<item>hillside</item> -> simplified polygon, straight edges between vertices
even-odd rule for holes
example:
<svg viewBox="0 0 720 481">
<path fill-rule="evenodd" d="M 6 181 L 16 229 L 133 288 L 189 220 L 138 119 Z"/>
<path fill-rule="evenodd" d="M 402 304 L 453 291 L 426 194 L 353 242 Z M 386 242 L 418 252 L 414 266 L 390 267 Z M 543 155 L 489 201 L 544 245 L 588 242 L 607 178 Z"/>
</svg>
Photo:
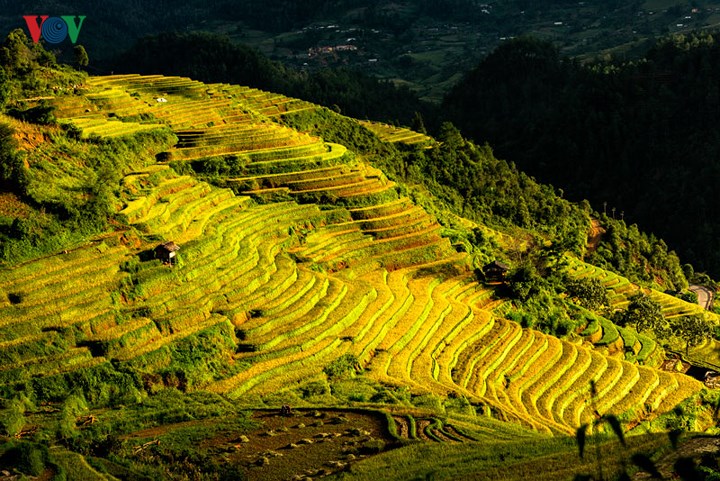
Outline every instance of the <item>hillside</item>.
<svg viewBox="0 0 720 481">
<path fill-rule="evenodd" d="M 135 74 L 92 77 L 57 64 L 52 54 L 33 44 L 18 29 L 5 40 L 0 83 L 4 113 L 0 114 L 0 435 L 0 466 L 9 473 L 73 479 L 156 479 L 165 477 L 211 479 L 285 479 L 373 471 L 373 455 L 394 450 L 410 460 L 427 449 L 461 453 L 479 443 L 497 443 L 530 466 L 541 453 L 558 456 L 551 475 L 587 472 L 594 461 L 570 456 L 576 432 L 588 433 L 614 453 L 611 469 L 625 470 L 624 453 L 606 437 L 608 432 L 714 431 L 717 393 L 686 374 L 690 364 L 668 358 L 681 355 L 699 366 L 716 367 L 717 316 L 686 300 L 687 279 L 677 256 L 660 243 L 649 250 L 647 236 L 593 211 L 587 202 L 575 205 L 483 147 L 468 141 L 450 124 L 443 125 L 437 138 L 405 128 L 352 119 L 306 101 L 239 85 L 200 82 L 186 77 Z M 594 254 L 624 261 L 614 272 L 583 262 Z M 467 472 L 478 473 L 511 465 L 499 459 L 468 464 Z M 587 241 L 602 226 L 613 242 L 601 248 Z M 648 441 L 660 454 L 672 439 L 660 434 Z M 499 279 L 483 268 L 504 266 Z"/>
<path fill-rule="evenodd" d="M 714 275 L 720 271 L 720 261 L 714 245 L 719 228 L 712 212 L 716 197 L 718 143 L 713 125 L 717 122 L 718 37 L 716 33 L 697 33 L 667 36 L 639 59 L 629 62 L 601 62 L 584 65 L 565 57 L 551 44 L 534 39 L 518 39 L 499 48 L 465 77 L 446 98 L 443 110 L 462 132 L 479 142 L 489 142 L 496 150 L 498 156 L 513 159 L 521 169 L 564 190 L 570 199 L 588 199 L 608 216 L 639 225 L 663 239 L 698 270 Z"/>
<path fill-rule="evenodd" d="M 589 58 L 605 55 L 633 57 L 655 38 L 668 33 L 684 33 L 693 29 L 712 28 L 718 24 L 718 2 L 710 0 L 683 1 L 679 0 L 617 1 L 516 0 L 506 1 L 445 0 L 430 2 L 415 0 L 332 0 L 296 2 L 287 0 L 230 2 L 187 0 L 175 2 L 134 3 L 130 12 L 126 2 L 111 0 L 102 2 L 34 1 L 32 13 L 21 3 L 9 1 L 1 2 L 0 25 L 4 32 L 24 27 L 22 16 L 30 14 L 67 15 L 85 15 L 88 19 L 78 39 L 88 50 L 92 66 L 113 69 L 106 61 L 129 48 L 140 38 L 165 32 L 210 32 L 229 36 L 233 42 L 249 45 L 286 65 L 313 70 L 329 67 L 347 66 L 409 87 L 423 98 L 439 101 L 459 78 L 499 45 L 511 38 L 528 35 L 554 42 L 568 55 Z M 66 61 L 73 59 L 68 43 L 54 46 L 66 51 Z"/>
<path fill-rule="evenodd" d="M 646 425 L 703 389 L 700 383 L 686 376 L 629 362 L 578 337 L 562 340 L 522 326 L 506 318 L 510 304 L 472 274 L 472 256 L 452 248 L 436 218 L 406 196 L 381 172 L 342 146 L 289 128 L 276 121 L 320 109 L 304 102 L 243 87 L 204 84 L 184 78 L 127 76 L 88 78 L 80 92 L 51 99 L 58 121 L 74 137 L 58 136 L 56 128 L 11 122 L 18 136 L 43 136 L 44 143 L 24 146 L 34 181 L 41 181 L 43 169 L 58 182 L 88 169 L 71 155 L 49 165 L 38 159 L 111 143 L 118 148 L 127 138 L 142 143 L 143 132 L 171 129 L 178 143 L 168 142 L 156 161 L 139 157 L 123 174 L 112 230 L 65 250 L 5 268 L 0 274 L 2 294 L 3 393 L 8 401 L 19 393 L 35 404 L 68 402 L 67 392 L 81 397 L 95 420 L 89 428 L 70 426 L 62 436 L 82 445 L 83 433 L 102 432 L 128 403 L 145 403 L 167 388 L 219 394 L 246 408 L 291 406 L 378 406 L 392 413 L 427 407 L 451 417 L 454 413 L 474 416 L 469 429 L 488 417 L 516 423 L 538 433 L 564 435 L 595 419 L 595 412 L 619 415 L 628 427 Z M 152 258 L 152 249 L 170 239 L 181 247 L 171 268 Z M 193 171 L 228 187 L 218 188 L 193 176 Z M 707 426 L 709 419 L 700 410 L 696 427 Z M 6 431 L 29 429 L 24 422 L 13 428 L 5 421 Z M 649 339 L 639 342 L 650 359 Z M 434 438 L 459 436 L 447 430 Z M 393 416 L 396 431 L 404 415 Z"/>
</svg>

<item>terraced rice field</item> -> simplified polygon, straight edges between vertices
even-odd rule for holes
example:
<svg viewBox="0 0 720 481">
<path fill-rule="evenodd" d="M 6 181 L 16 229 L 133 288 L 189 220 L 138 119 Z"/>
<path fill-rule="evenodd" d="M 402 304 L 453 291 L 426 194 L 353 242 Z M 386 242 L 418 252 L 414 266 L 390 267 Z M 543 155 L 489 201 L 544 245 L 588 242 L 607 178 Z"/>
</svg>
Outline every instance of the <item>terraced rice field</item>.
<svg viewBox="0 0 720 481">
<path fill-rule="evenodd" d="M 173 152 L 187 151 L 187 158 L 234 153 L 246 156 L 247 172 L 225 179 L 232 190 L 216 188 L 191 176 L 178 174 L 162 163 L 126 174 L 121 185 L 126 199 L 116 216 L 137 234 L 116 234 L 70 251 L 0 271 L 0 345 L 7 361 L 0 370 L 0 382 L 11 384 L 37 375 L 60 374 L 112 361 L 155 373 L 168 365 L 171 348 L 184 340 L 212 332 L 221 333 L 228 346 L 216 360 L 226 366 L 194 388 L 216 391 L 244 403 L 282 394 L 322 375 L 323 368 L 343 354 L 354 354 L 371 379 L 418 393 L 465 398 L 478 410 L 543 432 L 570 434 L 597 413 L 629 414 L 629 421 L 642 421 L 667 411 L 703 387 L 684 375 L 661 372 L 607 356 L 602 352 L 525 329 L 499 315 L 489 289 L 475 282 L 464 255 L 454 251 L 433 217 L 397 192 L 381 172 L 353 158 L 344 148 L 279 127 L 260 112 L 270 106 L 290 109 L 294 101 L 240 87 L 207 85 L 187 79 L 156 76 L 115 76 L 90 79 L 91 94 L 58 111 L 80 126 L 88 104 L 96 117 L 135 103 L 174 130 L 181 142 Z M 416 419 L 413 436 L 451 442 L 464 434 L 433 419 Z M 148 256 L 159 241 L 177 241 L 179 261 L 171 268 Z M 577 263 L 575 275 L 598 275 L 621 294 L 634 290 L 630 284 Z M 260 202 L 259 192 L 281 189 L 290 196 L 281 201 Z M 636 335 L 634 356 L 649 358 L 650 342 Z M 601 325 L 606 344 L 622 340 L 622 333 Z M 59 334 L 73 328 L 78 334 L 73 342 L 60 342 Z M 592 380 L 599 388 L 593 400 L 588 390 Z"/>
<path fill-rule="evenodd" d="M 378 122 L 364 121 L 359 121 L 362 125 L 377 135 L 382 141 L 393 143 L 398 143 L 415 146 L 430 146 L 435 143 L 434 139 L 426 135 L 406 128 L 398 127 Z"/>
<path fill-rule="evenodd" d="M 689 303 L 676 297 L 653 289 L 641 288 L 622 276 L 588 264 L 573 258 L 568 258 L 571 275 L 581 278 L 592 278 L 597 279 L 610 291 L 609 295 L 612 307 L 618 309 L 627 307 L 631 296 L 638 293 L 643 292 L 659 303 L 662 307 L 664 315 L 668 318 L 700 313 L 719 321 L 718 316 L 708 312 L 696 303 Z"/>
<path fill-rule="evenodd" d="M 612 309 L 620 310 L 626 308 L 630 302 L 629 297 L 639 293 L 644 293 L 661 305 L 663 315 L 668 319 L 690 315 L 700 314 L 708 320 L 720 324 L 720 317 L 713 313 L 705 310 L 697 304 L 686 302 L 676 297 L 653 289 L 641 288 L 622 276 L 582 262 L 576 259 L 568 258 L 570 275 L 580 278 L 597 278 L 608 291 L 608 295 Z M 607 319 L 591 314 L 587 317 L 594 318 L 580 334 L 593 344 L 606 347 L 611 354 L 624 351 L 626 360 L 650 366 L 660 366 L 664 357 L 662 350 L 655 341 L 630 329 L 619 330 Z M 715 359 L 709 340 L 694 349 L 698 360 L 704 357 Z"/>
</svg>

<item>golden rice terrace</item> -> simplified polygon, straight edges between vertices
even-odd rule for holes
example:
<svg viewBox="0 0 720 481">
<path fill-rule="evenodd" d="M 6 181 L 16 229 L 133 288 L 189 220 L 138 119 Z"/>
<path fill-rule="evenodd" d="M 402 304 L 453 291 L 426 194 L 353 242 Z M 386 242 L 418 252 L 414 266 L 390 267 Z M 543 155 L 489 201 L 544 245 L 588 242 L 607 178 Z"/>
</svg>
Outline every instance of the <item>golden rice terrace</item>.
<svg viewBox="0 0 720 481">
<path fill-rule="evenodd" d="M 494 289 L 477 281 L 467 256 L 453 247 L 435 218 L 405 195 L 380 171 L 343 146 L 287 127 L 277 121 L 280 116 L 320 108 L 303 101 L 239 86 L 202 83 L 179 77 L 125 75 L 89 78 L 84 93 L 53 99 L 60 122 L 74 127 L 78 140 L 120 138 L 153 129 L 172 129 L 178 142 L 151 163 L 126 173 L 121 182 L 123 204 L 117 206 L 115 231 L 73 249 L 0 271 L 0 347 L 11 361 L 0 365 L 0 383 L 10 386 L 28 383 L 51 386 L 54 381 L 109 365 L 135 370 L 146 382 L 219 393 L 248 406 L 269 405 L 299 386 L 324 376 L 323 368 L 347 353 L 355 356 L 368 379 L 415 393 L 464 398 L 480 412 L 546 433 L 569 434 L 603 414 L 618 414 L 629 428 L 669 411 L 704 386 L 686 375 L 657 369 L 660 361 L 654 341 L 598 321 L 573 342 L 563 341 L 505 319 L 506 305 L 494 297 Z M 598 276 L 615 294 L 611 302 L 623 305 L 629 282 L 574 260 L 570 272 L 579 277 Z M 175 347 L 202 341 L 214 348 L 205 357 L 199 351 L 196 369 L 176 369 Z M 183 168 L 190 165 L 210 171 L 216 163 L 233 168 L 214 172 L 224 189 L 202 181 Z M 152 259 L 153 248 L 171 240 L 179 247 L 171 264 Z M 429 142 L 428 138 L 377 126 L 390 141 Z M 669 313 L 696 309 L 674 298 L 666 304 Z M 74 166 L 57 162 L 59 179 Z M 634 357 L 623 356 L 627 342 Z"/>
</svg>

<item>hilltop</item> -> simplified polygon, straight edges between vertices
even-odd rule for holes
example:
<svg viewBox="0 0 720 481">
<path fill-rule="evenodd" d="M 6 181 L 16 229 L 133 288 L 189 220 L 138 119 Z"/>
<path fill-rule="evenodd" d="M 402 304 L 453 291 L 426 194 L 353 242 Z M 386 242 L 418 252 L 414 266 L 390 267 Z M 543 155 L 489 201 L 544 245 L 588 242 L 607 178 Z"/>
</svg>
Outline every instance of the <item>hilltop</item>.
<svg viewBox="0 0 720 481">
<path fill-rule="evenodd" d="M 593 212 L 588 203 L 571 204 L 551 187 L 539 184 L 446 124 L 437 139 L 409 129 L 356 120 L 302 100 L 238 85 L 201 83 L 186 77 L 126 75 L 88 77 L 53 65 L 16 43 L 25 64 L 7 65 L 9 95 L 3 120 L 3 201 L 0 206 L 4 263 L 0 273 L 0 383 L 3 467 L 30 475 L 65 476 L 69 479 L 143 479 L 169 477 L 211 479 L 298 479 L 328 475 L 363 478 L 378 469 L 399 480 L 411 475 L 515 477 L 540 470 L 534 463 L 542 457 L 547 480 L 595 471 L 595 454 L 578 459 L 574 439 L 578 429 L 609 454 L 603 462 L 609 471 L 625 469 L 631 453 L 666 453 L 672 443 L 664 432 L 715 432 L 717 392 L 687 374 L 688 362 L 667 361 L 673 351 L 696 364 L 718 366 L 715 332 L 718 316 L 665 291 L 684 291 L 688 284 L 677 257 L 636 230 Z M 629 269 L 630 278 L 583 262 L 594 217 L 619 239 L 614 252 L 644 266 L 646 278 Z M 483 267 L 495 259 L 509 265 L 504 280 L 487 277 Z M 180 248 L 168 263 L 157 247 L 171 241 Z M 629 436 L 625 449 L 607 434 L 621 430 Z M 448 456 L 448 464 L 427 463 L 441 452 Z M 17 83 L 31 74 L 42 82 Z"/>
</svg>

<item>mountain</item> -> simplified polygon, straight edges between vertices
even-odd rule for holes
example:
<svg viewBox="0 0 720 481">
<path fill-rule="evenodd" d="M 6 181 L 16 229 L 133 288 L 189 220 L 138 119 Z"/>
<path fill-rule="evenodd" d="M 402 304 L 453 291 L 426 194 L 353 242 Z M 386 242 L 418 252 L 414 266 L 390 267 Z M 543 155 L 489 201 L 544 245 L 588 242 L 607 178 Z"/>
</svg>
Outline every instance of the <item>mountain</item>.
<svg viewBox="0 0 720 481">
<path fill-rule="evenodd" d="M 611 56 L 633 58 L 647 49 L 647 44 L 668 33 L 684 33 L 717 25 L 720 3 L 711 0 L 687 1 L 630 1 L 587 0 L 582 2 L 561 0 L 511 1 L 446 0 L 429 2 L 418 0 L 313 0 L 300 3 L 288 0 L 200 1 L 196 0 L 148 2 L 109 0 L 103 2 L 77 1 L 70 2 L 39 0 L 29 5 L 7 0 L 0 2 L 0 30 L 7 33 L 16 28 L 26 28 L 23 15 L 84 15 L 86 19 L 77 40 L 87 48 L 93 73 L 109 73 L 112 68 L 106 61 L 125 51 L 141 38 L 172 32 L 204 32 L 227 35 L 235 42 L 252 46 L 271 58 L 298 69 L 316 70 L 331 67 L 349 67 L 409 88 L 423 98 L 439 103 L 446 92 L 469 70 L 502 43 L 515 37 L 530 35 L 556 43 L 565 55 L 590 59 L 601 56 Z M 48 46 L 63 52 L 65 61 L 72 61 L 72 43 L 64 42 Z"/>
<path fill-rule="evenodd" d="M 51 56 L 15 31 L 5 43 L 2 86 L 7 95 L 2 121 L 2 201 L 0 207 L 3 263 L 0 273 L 0 426 L 0 468 L 19 475 L 80 479 L 299 479 L 329 475 L 363 479 L 382 471 L 388 480 L 420 476 L 519 479 L 534 471 L 536 479 L 566 479 L 596 471 L 621 472 L 634 463 L 652 467 L 649 452 L 669 452 L 682 431 L 715 432 L 717 392 L 692 376 L 703 366 L 717 366 L 716 314 L 663 291 L 688 285 L 676 256 L 659 246 L 650 257 L 642 247 L 647 237 L 566 199 L 445 124 L 437 138 L 390 125 L 353 119 L 306 101 L 249 87 L 160 75 L 90 76 L 56 64 Z M 652 283 L 632 280 L 581 260 L 596 247 L 586 238 L 600 226 L 620 241 L 605 248 L 655 271 Z M 699 472 L 692 457 L 704 440 L 683 434 L 684 473 Z"/>
<path fill-rule="evenodd" d="M 391 83 L 380 81 L 372 76 L 345 68 L 327 68 L 314 72 L 298 71 L 277 62 L 268 60 L 264 55 L 252 48 L 232 43 L 228 37 L 204 33 L 166 33 L 141 39 L 128 50 L 111 62 L 113 71 L 149 74 L 183 75 L 207 82 L 237 83 L 282 93 L 331 107 L 354 117 L 379 119 L 388 121 L 410 123 L 417 111 L 428 117 L 434 117 L 434 108 L 419 101 L 418 97 L 406 88 L 399 88 Z"/>
<path fill-rule="evenodd" d="M 716 198 L 718 143 L 713 125 L 717 120 L 717 72 L 720 67 L 716 34 L 698 34 L 668 37 L 639 60 L 633 62 L 584 64 L 562 57 L 551 44 L 531 39 L 516 40 L 500 48 L 486 59 L 449 93 L 444 105 L 447 117 L 478 142 L 490 142 L 501 157 L 513 159 L 524 170 L 563 189 L 573 199 L 587 198 L 614 217 L 642 225 L 677 248 L 681 255 L 700 270 L 706 270 L 713 275 L 720 271 L 720 262 L 713 245 L 719 229 L 711 210 Z"/>
</svg>

